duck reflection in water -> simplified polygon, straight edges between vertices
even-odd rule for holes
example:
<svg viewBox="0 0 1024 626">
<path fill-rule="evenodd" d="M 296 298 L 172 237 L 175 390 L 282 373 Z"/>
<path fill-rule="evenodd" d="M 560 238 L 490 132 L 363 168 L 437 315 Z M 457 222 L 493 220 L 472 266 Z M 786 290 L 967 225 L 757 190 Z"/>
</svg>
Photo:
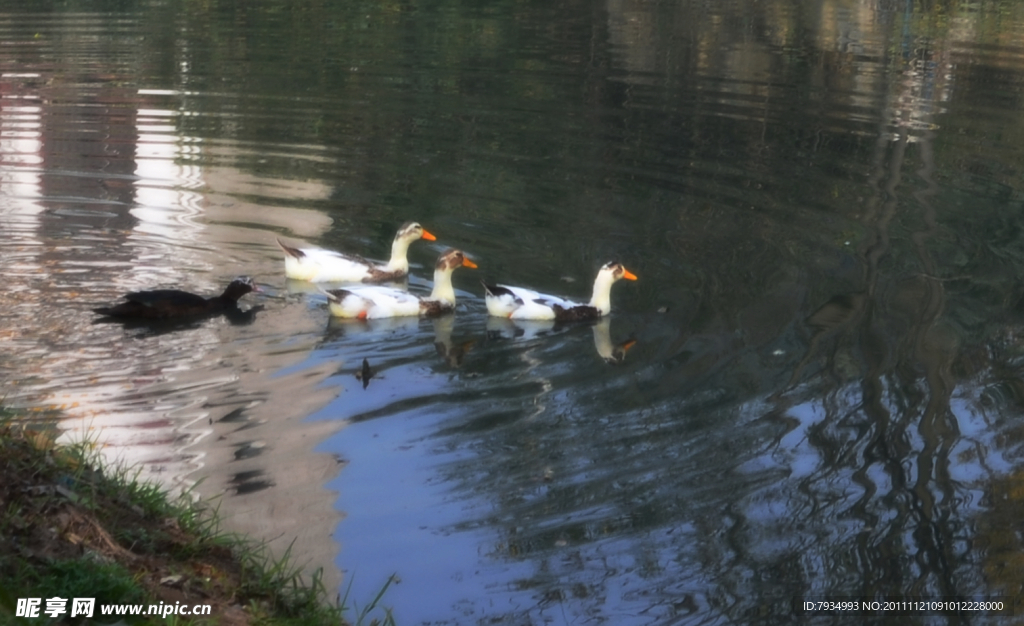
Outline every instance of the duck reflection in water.
<svg viewBox="0 0 1024 626">
<path fill-rule="evenodd" d="M 395 335 L 404 334 L 414 337 L 420 331 L 421 318 L 410 316 L 364 320 L 356 318 L 342 318 L 331 316 L 321 346 L 345 339 L 367 340 L 374 343 L 378 340 L 394 343 Z M 452 337 L 456 314 L 450 313 L 429 319 L 434 332 L 433 345 L 439 357 L 451 368 L 460 368 L 466 354 L 474 344 L 475 340 L 454 341 Z M 339 370 L 339 374 L 351 375 L 361 382 L 365 390 L 372 380 L 385 378 L 374 365 L 369 362 L 369 358 L 363 357 L 361 366 L 353 372 L 350 368 Z"/>
<path fill-rule="evenodd" d="M 452 338 L 455 317 L 454 313 L 435 318 L 431 320 L 434 328 L 434 345 L 438 355 L 452 368 L 460 368 L 465 355 L 476 341 L 472 340 L 455 343 Z"/>
<path fill-rule="evenodd" d="M 419 332 L 421 319 L 412 316 L 364 320 L 353 318 L 341 318 L 330 316 L 324 340 L 321 345 L 345 338 L 363 338 L 393 341 L 397 334 L 413 335 Z M 452 337 L 456 314 L 450 313 L 430 319 L 434 333 L 434 345 L 438 354 L 452 367 L 459 367 L 465 355 L 476 341 L 472 340 L 455 342 Z"/>
<path fill-rule="evenodd" d="M 622 342 L 616 344 L 612 342 L 610 332 L 610 318 L 605 317 L 592 326 L 595 348 L 599 356 L 609 364 L 619 364 L 624 362 L 627 351 L 637 343 L 636 339 L 632 337 Z"/>
<path fill-rule="evenodd" d="M 395 335 L 413 335 L 419 330 L 420 318 L 411 316 L 386 318 L 367 320 L 355 318 L 342 318 L 331 315 L 328 320 L 325 335 L 322 344 L 332 343 L 343 338 L 364 338 L 372 340 L 381 339 L 393 340 Z"/>
<path fill-rule="evenodd" d="M 567 326 L 579 325 L 570 323 L 562 323 L 552 320 L 519 320 L 490 316 L 487 321 L 486 329 L 489 337 L 496 338 L 513 338 L 528 341 L 545 335 L 559 332 Z M 604 361 L 610 364 L 619 364 L 625 361 L 627 351 L 638 342 L 633 338 L 615 344 L 611 339 L 610 326 L 611 321 L 609 317 L 604 317 L 590 324 L 593 332 L 594 346 L 597 353 Z"/>
</svg>

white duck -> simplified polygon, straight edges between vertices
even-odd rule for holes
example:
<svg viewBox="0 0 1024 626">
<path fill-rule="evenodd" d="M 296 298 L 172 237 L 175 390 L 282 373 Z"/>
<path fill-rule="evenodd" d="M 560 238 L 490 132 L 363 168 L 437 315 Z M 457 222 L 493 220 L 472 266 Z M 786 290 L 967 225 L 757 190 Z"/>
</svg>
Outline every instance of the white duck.
<svg viewBox="0 0 1024 626">
<path fill-rule="evenodd" d="M 363 286 L 344 289 L 322 290 L 329 299 L 329 308 L 332 315 L 345 318 L 371 319 L 407 316 L 435 316 L 452 311 L 455 307 L 455 293 L 451 279 L 453 270 L 459 267 L 477 268 L 477 265 L 464 256 L 460 250 L 448 249 L 440 255 L 435 267 L 433 291 L 429 297 L 419 297 L 401 290 L 382 286 Z"/>
<path fill-rule="evenodd" d="M 421 238 L 432 241 L 437 239 L 416 222 L 407 222 L 400 227 L 393 242 L 390 261 L 385 265 L 376 264 L 356 255 L 348 255 L 333 251 L 319 248 L 297 248 L 288 246 L 278 239 L 278 244 L 285 253 L 285 273 L 288 278 L 313 282 L 383 282 L 401 279 L 408 275 L 409 265 L 407 258 L 407 251 L 410 244 Z"/>
<path fill-rule="evenodd" d="M 525 288 L 484 284 L 486 305 L 490 316 L 505 317 L 515 320 L 546 320 L 569 321 L 596 319 L 608 314 L 611 309 L 610 294 L 611 286 L 620 279 L 636 280 L 638 278 L 617 262 L 609 262 L 600 269 L 594 283 L 592 299 L 586 305 L 577 303 L 555 296 L 544 294 Z"/>
</svg>

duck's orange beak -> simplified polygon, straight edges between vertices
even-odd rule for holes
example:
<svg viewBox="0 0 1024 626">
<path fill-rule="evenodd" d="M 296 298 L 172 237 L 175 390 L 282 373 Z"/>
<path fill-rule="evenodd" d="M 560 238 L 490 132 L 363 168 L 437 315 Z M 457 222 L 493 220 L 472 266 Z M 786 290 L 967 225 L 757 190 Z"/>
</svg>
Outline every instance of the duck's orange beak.
<svg viewBox="0 0 1024 626">
<path fill-rule="evenodd" d="M 478 265 L 467 258 L 464 258 L 463 261 L 462 266 L 465 267 L 473 269 L 477 269 Z"/>
<path fill-rule="evenodd" d="M 634 274 L 630 272 L 623 267 L 623 278 L 625 278 L 629 280 L 637 280 L 637 276 Z"/>
<path fill-rule="evenodd" d="M 435 241 L 436 237 L 432 234 L 424 229 L 422 232 L 422 238 L 429 241 Z"/>
</svg>

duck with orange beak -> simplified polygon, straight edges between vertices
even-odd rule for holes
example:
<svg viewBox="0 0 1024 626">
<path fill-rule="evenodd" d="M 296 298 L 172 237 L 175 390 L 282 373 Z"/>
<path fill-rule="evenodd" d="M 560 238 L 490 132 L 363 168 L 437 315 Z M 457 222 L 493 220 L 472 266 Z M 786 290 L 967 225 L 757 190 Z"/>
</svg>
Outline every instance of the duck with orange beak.
<svg viewBox="0 0 1024 626">
<path fill-rule="evenodd" d="M 505 317 L 515 320 L 550 320 L 563 321 L 594 320 L 610 314 L 611 309 L 610 294 L 611 286 L 620 279 L 637 280 L 637 276 L 630 272 L 618 262 L 613 261 L 606 264 L 600 269 L 594 282 L 592 298 L 588 304 L 580 304 L 558 297 L 519 287 L 484 284 L 485 300 L 489 314 L 496 317 Z"/>
<path fill-rule="evenodd" d="M 455 293 L 452 283 L 452 272 L 461 266 L 474 269 L 478 266 L 458 250 L 450 249 L 441 254 L 435 266 L 433 291 L 429 297 L 420 297 L 401 290 L 382 286 L 362 286 L 343 289 L 322 290 L 329 300 L 329 308 L 332 315 L 345 318 L 373 319 L 410 316 L 436 316 L 453 311 L 455 307 Z"/>
<path fill-rule="evenodd" d="M 411 243 L 422 238 L 432 242 L 437 238 L 415 222 L 407 222 L 400 227 L 393 241 L 391 258 L 386 265 L 375 264 L 361 257 L 319 248 L 297 248 L 286 245 L 280 239 L 276 240 L 285 254 L 285 273 L 288 278 L 313 282 L 353 282 L 376 283 L 400 280 L 408 276 L 409 268 L 407 252 Z"/>
</svg>

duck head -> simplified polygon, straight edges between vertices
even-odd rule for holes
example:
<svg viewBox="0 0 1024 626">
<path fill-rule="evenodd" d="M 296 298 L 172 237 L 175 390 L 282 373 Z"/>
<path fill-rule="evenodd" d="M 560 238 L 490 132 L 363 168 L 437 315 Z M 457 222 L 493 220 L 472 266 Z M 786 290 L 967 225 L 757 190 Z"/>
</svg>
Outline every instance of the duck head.
<svg viewBox="0 0 1024 626">
<path fill-rule="evenodd" d="M 435 265 L 434 286 L 431 296 L 431 300 L 441 300 L 454 303 L 455 295 L 451 280 L 452 271 L 460 267 L 465 267 L 473 269 L 478 268 L 477 264 L 467 258 L 463 252 L 455 249 L 446 249 L 439 257 Z"/>
<path fill-rule="evenodd" d="M 452 271 L 459 267 L 465 267 L 475 269 L 479 266 L 467 258 L 463 252 L 458 250 L 449 248 L 440 255 L 435 266 L 435 271 Z"/>
<path fill-rule="evenodd" d="M 598 309 L 603 316 L 611 311 L 610 298 L 610 290 L 612 285 L 620 279 L 637 280 L 637 276 L 630 272 L 620 263 L 616 261 L 610 261 L 601 267 L 595 280 L 592 299 L 589 305 Z"/>
<path fill-rule="evenodd" d="M 261 292 L 261 290 L 255 283 L 251 277 L 245 276 L 239 276 L 232 281 L 226 288 L 221 297 L 235 302 L 243 296 L 251 292 Z"/>
<path fill-rule="evenodd" d="M 411 243 L 422 238 L 431 241 L 437 240 L 435 236 L 427 231 L 418 222 L 407 222 L 399 228 L 393 241 L 391 257 L 387 266 L 387 271 L 395 271 L 407 273 L 409 269 L 409 264 L 407 258 L 408 249 Z"/>
<path fill-rule="evenodd" d="M 628 280 L 637 280 L 637 276 L 629 271 L 620 263 L 616 261 L 610 261 L 603 266 L 599 271 L 598 276 L 606 275 L 612 283 L 624 278 Z"/>
<path fill-rule="evenodd" d="M 436 240 L 436 236 L 425 230 L 418 222 L 405 222 L 399 229 L 396 234 L 395 240 L 398 241 L 400 239 L 410 243 L 421 238 L 430 241 Z"/>
</svg>

